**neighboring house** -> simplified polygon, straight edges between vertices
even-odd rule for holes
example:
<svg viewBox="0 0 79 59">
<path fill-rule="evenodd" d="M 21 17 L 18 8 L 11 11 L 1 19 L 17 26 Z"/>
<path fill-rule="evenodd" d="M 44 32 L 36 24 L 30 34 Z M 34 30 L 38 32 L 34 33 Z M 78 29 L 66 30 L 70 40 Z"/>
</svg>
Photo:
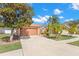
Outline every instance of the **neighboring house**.
<svg viewBox="0 0 79 59">
<path fill-rule="evenodd" d="M 77 24 L 77 33 L 79 33 L 79 22 L 75 21 L 67 21 L 69 22 L 65 22 L 64 25 L 65 27 L 66 25 L 66 30 L 70 29 L 70 28 L 73 23 L 76 24 Z M 68 33 L 67 30 L 66 32 Z M 75 33 L 75 32 L 74 31 L 74 33 Z"/>
<path fill-rule="evenodd" d="M 0 28 L 0 34 L 11 34 L 11 29 L 9 28 Z M 16 33 L 16 29 L 15 28 L 14 33 Z"/>
<path fill-rule="evenodd" d="M 68 35 L 68 31 L 66 30 L 62 30 L 62 33 L 60 34 L 64 35 Z"/>
<path fill-rule="evenodd" d="M 11 29 L 7 28 L 0 28 L 0 34 L 10 34 L 11 33 Z"/>
<path fill-rule="evenodd" d="M 76 23 L 77 25 L 78 30 L 79 28 L 79 22 L 73 21 L 67 21 L 69 22 L 65 22 L 64 25 L 68 28 L 70 28 L 71 25 L 69 24 Z"/>
<path fill-rule="evenodd" d="M 43 33 L 46 31 L 46 27 L 42 26 L 40 29 L 42 34 Z"/>
</svg>

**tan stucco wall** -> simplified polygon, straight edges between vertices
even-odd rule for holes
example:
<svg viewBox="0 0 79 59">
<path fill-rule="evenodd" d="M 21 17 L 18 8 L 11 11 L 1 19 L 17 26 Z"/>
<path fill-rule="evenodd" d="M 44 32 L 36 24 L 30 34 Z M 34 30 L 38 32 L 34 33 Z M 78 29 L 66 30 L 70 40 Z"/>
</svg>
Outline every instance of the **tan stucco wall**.
<svg viewBox="0 0 79 59">
<path fill-rule="evenodd" d="M 40 28 L 23 28 L 19 31 L 22 33 L 19 34 L 26 36 L 38 35 L 40 35 Z"/>
</svg>

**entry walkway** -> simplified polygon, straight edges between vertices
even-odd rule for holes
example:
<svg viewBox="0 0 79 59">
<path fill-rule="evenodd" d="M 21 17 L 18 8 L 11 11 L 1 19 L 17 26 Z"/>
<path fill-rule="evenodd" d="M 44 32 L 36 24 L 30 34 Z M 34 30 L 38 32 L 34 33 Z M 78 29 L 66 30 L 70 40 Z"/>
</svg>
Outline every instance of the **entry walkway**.
<svg viewBox="0 0 79 59">
<path fill-rule="evenodd" d="M 26 39 L 21 39 L 21 41 L 23 52 L 24 54 L 22 55 L 27 56 L 79 56 L 79 47 L 68 44 L 63 44 L 62 42 L 56 41 L 50 39 L 44 38 L 46 37 L 36 36 L 32 36 L 34 37 L 30 37 Z"/>
</svg>

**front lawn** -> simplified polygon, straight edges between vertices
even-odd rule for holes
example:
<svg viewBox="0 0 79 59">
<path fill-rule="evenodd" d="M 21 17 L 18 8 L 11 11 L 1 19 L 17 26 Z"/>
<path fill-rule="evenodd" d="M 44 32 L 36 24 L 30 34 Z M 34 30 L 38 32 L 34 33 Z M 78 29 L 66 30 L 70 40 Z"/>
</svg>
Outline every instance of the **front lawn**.
<svg viewBox="0 0 79 59">
<path fill-rule="evenodd" d="M 9 41 L 10 37 L 10 35 L 8 34 L 0 34 L 0 53 L 6 52 L 14 50 L 21 49 L 22 48 L 21 45 L 20 40 L 14 40 L 11 42 Z"/>
<path fill-rule="evenodd" d="M 2 39 L 4 37 L 11 36 L 8 34 L 0 34 L 0 39 Z"/>
<path fill-rule="evenodd" d="M 6 52 L 14 50 L 21 49 L 22 48 L 21 45 L 20 41 L 15 41 L 17 42 L 10 42 L 6 44 L 2 45 L 0 45 L 0 53 Z"/>
<path fill-rule="evenodd" d="M 47 38 L 59 41 L 62 40 L 66 40 L 70 39 L 75 38 L 75 36 L 71 36 L 65 35 L 61 35 L 60 37 L 56 38 L 55 36 L 49 37 L 47 37 Z"/>
<path fill-rule="evenodd" d="M 76 42 L 67 43 L 69 44 L 77 46 L 79 46 L 79 41 L 74 41 Z"/>
</svg>

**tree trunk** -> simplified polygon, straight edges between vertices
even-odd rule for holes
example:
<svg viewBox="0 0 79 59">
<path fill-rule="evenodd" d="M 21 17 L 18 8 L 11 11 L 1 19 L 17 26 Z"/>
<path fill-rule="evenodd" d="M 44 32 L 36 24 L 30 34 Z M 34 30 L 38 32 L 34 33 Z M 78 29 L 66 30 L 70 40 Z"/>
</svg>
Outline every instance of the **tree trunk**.
<svg viewBox="0 0 79 59">
<path fill-rule="evenodd" d="M 56 36 L 56 38 L 60 37 L 60 36 L 62 32 L 61 30 L 60 33 L 59 32 Z"/>
<path fill-rule="evenodd" d="M 49 35 L 51 38 L 52 34 L 52 30 L 49 30 Z"/>
<path fill-rule="evenodd" d="M 21 29 L 19 27 L 17 32 L 18 32 L 17 36 L 18 34 L 18 39 L 20 39 L 21 33 L 20 35 L 21 31 L 20 33 Z"/>
<path fill-rule="evenodd" d="M 13 40 L 14 29 L 11 29 L 10 41 L 14 41 Z"/>
</svg>

